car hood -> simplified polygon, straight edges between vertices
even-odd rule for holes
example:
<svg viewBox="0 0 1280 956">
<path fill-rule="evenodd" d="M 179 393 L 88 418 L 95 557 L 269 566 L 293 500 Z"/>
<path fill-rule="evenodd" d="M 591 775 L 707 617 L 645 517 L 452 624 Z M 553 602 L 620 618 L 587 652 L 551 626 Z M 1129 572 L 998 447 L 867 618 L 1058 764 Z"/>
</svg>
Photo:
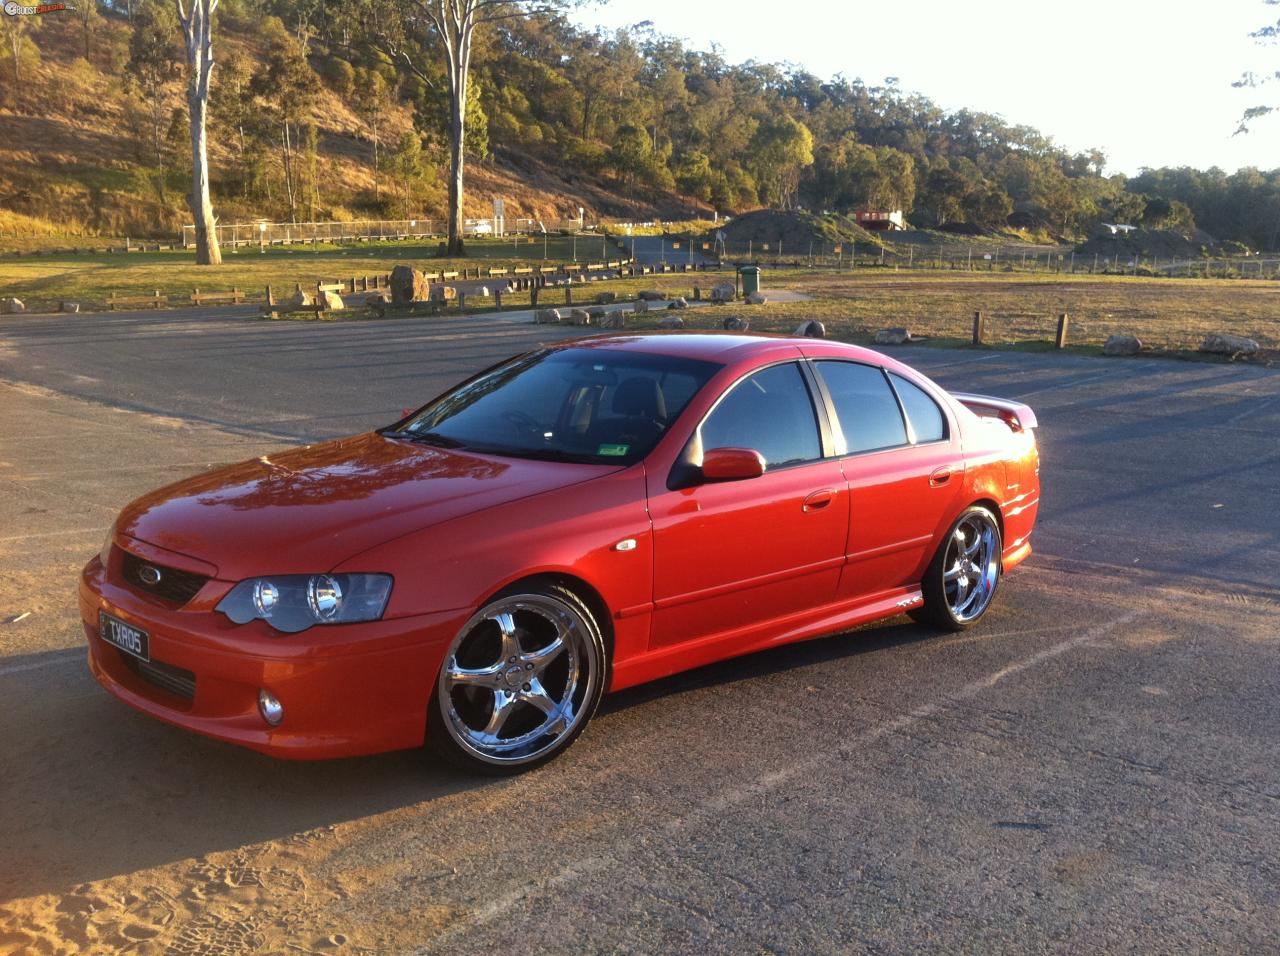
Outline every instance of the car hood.
<svg viewBox="0 0 1280 956">
<path fill-rule="evenodd" d="M 369 433 L 231 465 L 170 485 L 136 500 L 123 511 L 117 524 L 118 533 L 213 564 L 222 580 L 238 580 L 258 574 L 305 573 L 328 570 L 349 557 L 404 534 L 477 511 L 580 482 L 614 471 L 617 467 L 486 456 L 416 444 Z"/>
</svg>

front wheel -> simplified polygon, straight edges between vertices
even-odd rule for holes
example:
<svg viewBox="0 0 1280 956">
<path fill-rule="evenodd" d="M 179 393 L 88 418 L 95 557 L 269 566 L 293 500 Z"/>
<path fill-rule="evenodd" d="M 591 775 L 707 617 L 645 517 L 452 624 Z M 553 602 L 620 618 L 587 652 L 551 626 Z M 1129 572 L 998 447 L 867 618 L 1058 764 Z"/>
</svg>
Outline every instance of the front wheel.
<svg viewBox="0 0 1280 956">
<path fill-rule="evenodd" d="M 922 584 L 923 606 L 910 612 L 916 620 L 954 631 L 964 630 L 974 625 L 987 611 L 995 594 L 1001 574 L 1002 540 L 999 526 L 993 514 L 983 506 L 971 506 L 960 515 L 939 547 L 925 574 Z"/>
<path fill-rule="evenodd" d="M 464 769 L 496 775 L 511 775 L 534 768 L 564 751 L 584 728 L 597 707 L 605 686 L 606 650 L 600 628 L 588 607 L 572 591 L 556 586 L 518 588 L 496 596 L 466 623 L 448 650 L 438 676 L 428 717 L 428 742 L 438 753 Z"/>
</svg>

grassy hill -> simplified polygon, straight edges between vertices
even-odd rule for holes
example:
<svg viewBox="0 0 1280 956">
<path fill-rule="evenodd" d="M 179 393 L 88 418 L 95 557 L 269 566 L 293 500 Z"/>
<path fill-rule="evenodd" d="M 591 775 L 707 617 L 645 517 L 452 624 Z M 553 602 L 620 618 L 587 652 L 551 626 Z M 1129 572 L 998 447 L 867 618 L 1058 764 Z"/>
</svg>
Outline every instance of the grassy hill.
<svg viewBox="0 0 1280 956">
<path fill-rule="evenodd" d="M 149 118 L 152 102 L 126 80 L 131 27 L 121 16 L 95 17 L 87 57 L 83 26 L 73 13 L 44 15 L 29 38 L 39 52 L 26 63 L 20 92 L 0 91 L 0 249 L 19 249 L 66 236 L 174 237 L 189 218 L 185 205 L 188 167 L 182 80 L 176 71 L 162 87 L 158 109 L 162 114 L 166 175 L 157 176 Z M 387 98 L 378 127 L 383 168 L 376 202 L 371 129 L 350 101 L 319 80 L 324 56 L 313 48 L 310 64 L 317 70 L 311 116 L 316 128 L 317 219 L 442 217 L 443 175 L 437 171 L 433 197 L 405 208 L 386 199 L 397 192 L 394 174 L 387 168 L 387 152 L 412 125 L 412 107 L 394 95 Z M 493 143 L 489 158 L 468 163 L 467 215 L 491 216 L 493 198 L 503 198 L 507 217 L 571 218 L 583 207 L 588 215 L 634 220 L 695 218 L 706 213 L 706 204 L 664 191 L 624 198 L 603 179 Z M 265 154 L 266 195 L 246 196 L 228 183 L 244 172 L 233 139 L 224 134 L 211 136 L 211 162 L 215 187 L 215 212 L 223 223 L 288 218 L 278 177 L 279 155 Z M 215 54 L 220 65 L 240 60 L 256 68 L 262 53 L 254 19 L 223 15 Z"/>
</svg>

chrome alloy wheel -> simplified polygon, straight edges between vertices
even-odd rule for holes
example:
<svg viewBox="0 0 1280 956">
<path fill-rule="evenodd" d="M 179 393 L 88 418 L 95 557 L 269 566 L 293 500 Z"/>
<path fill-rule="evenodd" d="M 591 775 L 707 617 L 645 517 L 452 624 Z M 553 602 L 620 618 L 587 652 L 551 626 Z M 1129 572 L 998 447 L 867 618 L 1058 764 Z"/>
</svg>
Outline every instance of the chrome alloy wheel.
<svg viewBox="0 0 1280 956">
<path fill-rule="evenodd" d="M 499 765 L 518 765 L 538 759 L 574 730 L 586 714 L 585 702 L 594 700 L 603 665 L 597 647 L 579 610 L 551 594 L 522 594 L 502 597 L 485 607 L 466 624 L 448 652 L 440 674 L 438 699 L 447 732 L 463 750 L 484 762 Z"/>
<path fill-rule="evenodd" d="M 974 509 L 957 524 L 947 545 L 943 576 L 945 599 L 955 619 L 962 624 L 974 620 L 984 612 L 994 595 L 1000 571 L 999 533 L 992 517 L 984 511 Z"/>
</svg>

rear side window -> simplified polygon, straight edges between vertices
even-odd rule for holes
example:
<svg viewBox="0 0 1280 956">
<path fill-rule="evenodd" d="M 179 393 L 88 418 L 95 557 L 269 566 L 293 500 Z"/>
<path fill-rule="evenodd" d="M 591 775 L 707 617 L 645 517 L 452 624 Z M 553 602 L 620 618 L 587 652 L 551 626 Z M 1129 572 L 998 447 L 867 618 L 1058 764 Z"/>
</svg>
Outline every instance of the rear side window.
<svg viewBox="0 0 1280 956">
<path fill-rule="evenodd" d="M 704 450 L 725 447 L 753 448 L 763 456 L 769 469 L 821 459 L 821 444 L 813 404 L 802 373 L 794 362 L 764 369 L 751 375 L 734 386 L 703 423 L 700 431 Z"/>
<path fill-rule="evenodd" d="M 869 451 L 900 446 L 908 444 L 907 432 L 898 402 L 880 368 L 851 362 L 823 360 L 816 364 L 831 396 L 850 453 Z"/>
<path fill-rule="evenodd" d="M 911 425 L 915 441 L 919 443 L 938 441 L 946 438 L 946 426 L 944 416 L 934 400 L 923 390 L 908 380 L 894 373 L 889 373 L 896 391 Z"/>
</svg>

